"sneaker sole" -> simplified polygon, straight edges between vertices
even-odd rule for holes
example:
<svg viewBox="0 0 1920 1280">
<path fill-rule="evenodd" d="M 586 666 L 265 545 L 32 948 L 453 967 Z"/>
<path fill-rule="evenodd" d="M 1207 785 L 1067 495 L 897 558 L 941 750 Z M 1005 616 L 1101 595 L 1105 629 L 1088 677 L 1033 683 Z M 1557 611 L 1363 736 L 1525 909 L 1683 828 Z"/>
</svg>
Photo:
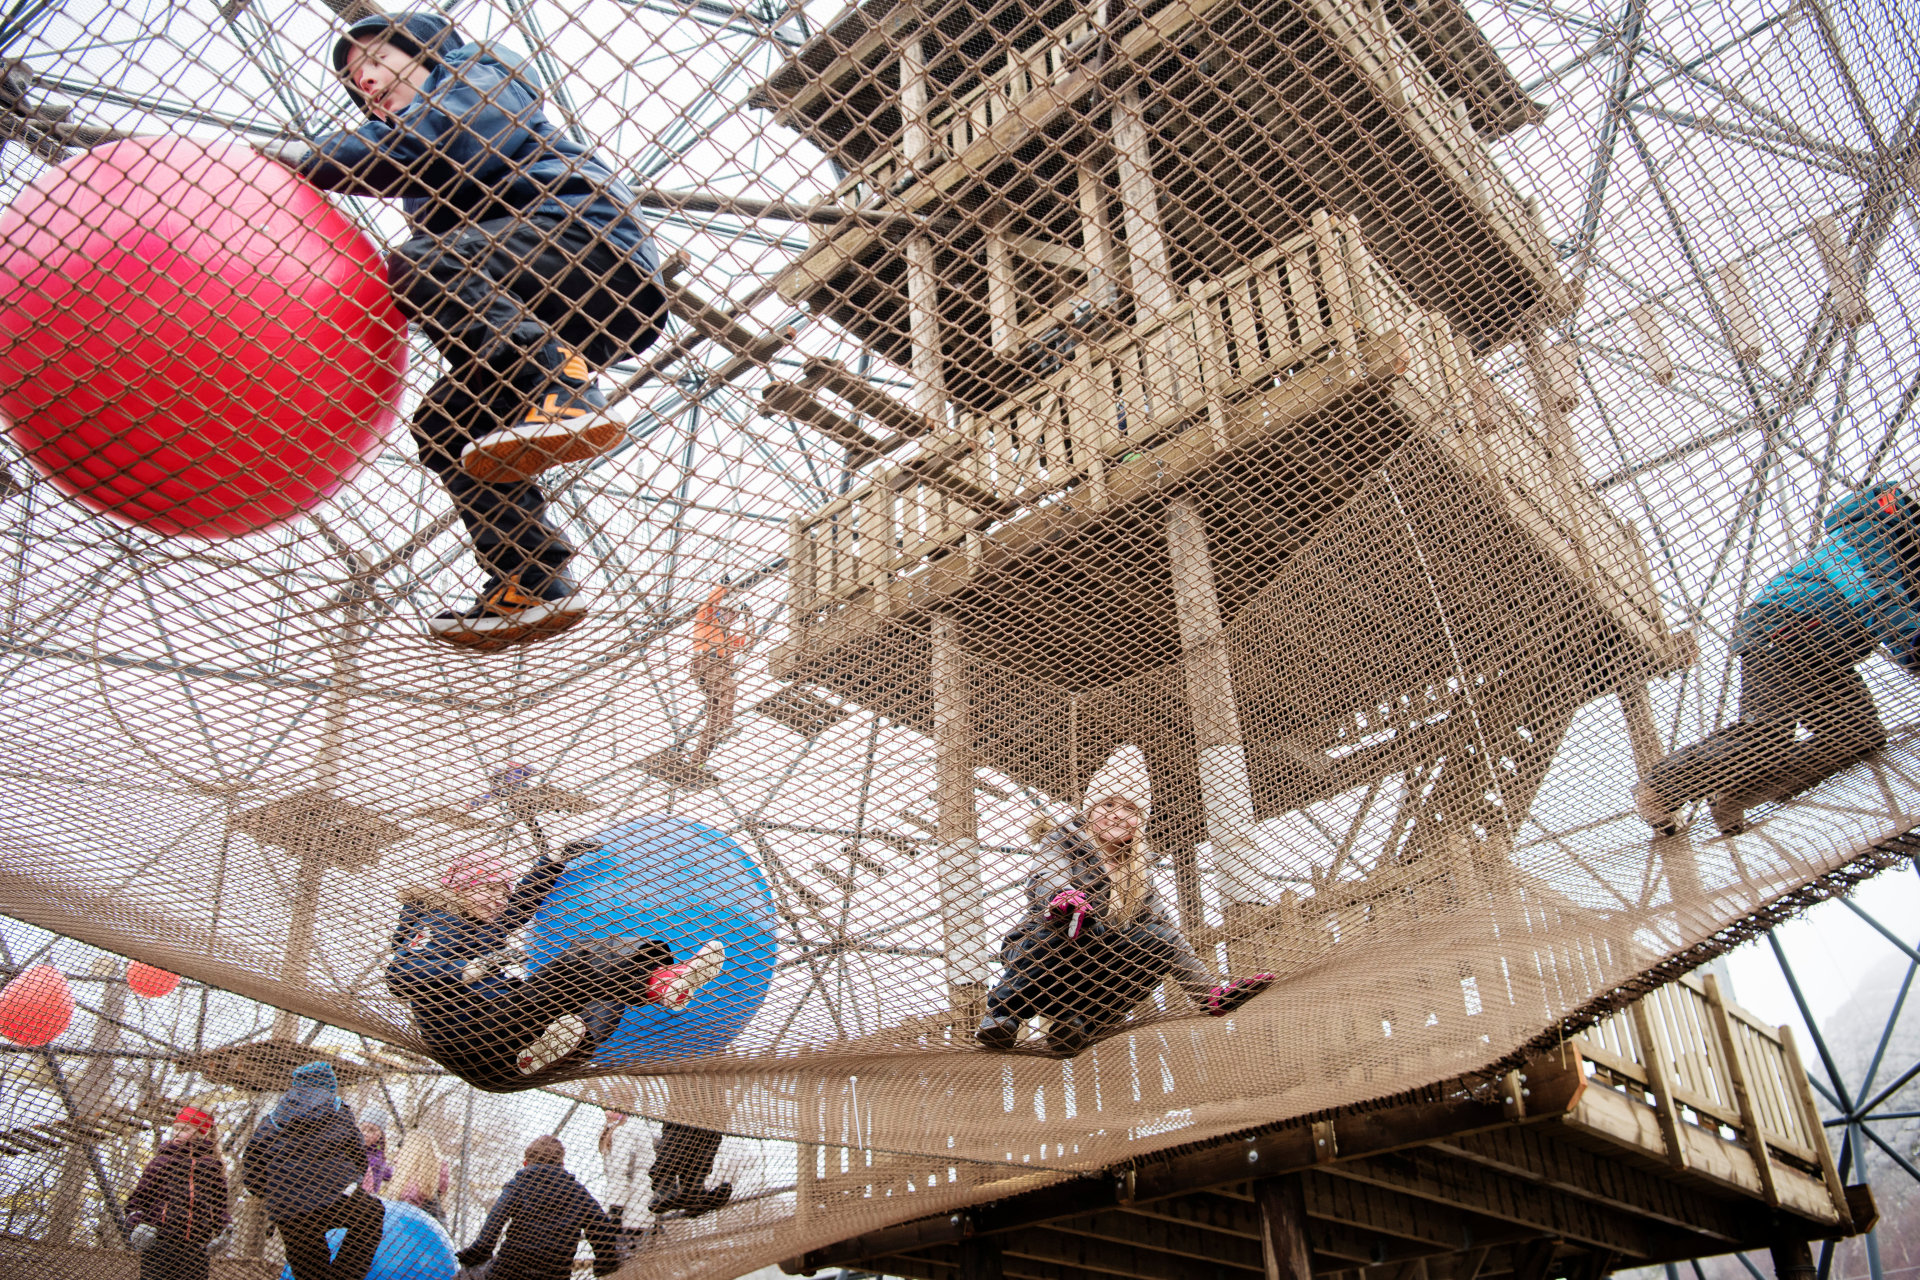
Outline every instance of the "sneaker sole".
<svg viewBox="0 0 1920 1280">
<path fill-rule="evenodd" d="M 583 605 L 563 601 L 525 611 L 512 618 L 483 619 L 476 623 L 465 620 L 448 620 L 444 629 L 437 619 L 429 623 L 428 631 L 432 639 L 455 647 L 486 652 L 496 651 L 558 635 L 577 625 L 587 617 L 588 609 Z"/>
<path fill-rule="evenodd" d="M 573 422 L 515 427 L 495 432 L 467 446 L 461 456 L 461 467 L 470 477 L 484 483 L 516 483 L 526 481 L 553 467 L 605 456 L 625 439 L 625 424 L 601 416 L 587 416 Z"/>
<path fill-rule="evenodd" d="M 582 1046 L 586 1038 L 586 1025 L 578 1016 L 570 1016 L 555 1023 L 536 1041 L 516 1057 L 516 1069 L 523 1075 L 531 1075 L 559 1063 Z"/>
</svg>

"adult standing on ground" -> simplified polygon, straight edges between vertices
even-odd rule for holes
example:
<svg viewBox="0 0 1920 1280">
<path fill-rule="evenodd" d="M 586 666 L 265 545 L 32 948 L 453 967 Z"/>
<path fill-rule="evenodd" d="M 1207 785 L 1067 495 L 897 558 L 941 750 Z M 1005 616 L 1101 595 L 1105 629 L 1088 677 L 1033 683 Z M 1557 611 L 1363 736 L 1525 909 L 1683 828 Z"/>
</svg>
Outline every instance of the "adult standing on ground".
<svg viewBox="0 0 1920 1280">
<path fill-rule="evenodd" d="M 247 1189 L 264 1201 L 270 1218 L 279 1232 L 293 1280 L 365 1280 L 383 1235 L 385 1212 L 380 1199 L 367 1193 L 361 1183 L 369 1170 L 363 1139 L 350 1108 L 340 1099 L 333 1066 L 318 1060 L 293 1070 L 287 1093 L 257 1127 L 242 1155 L 242 1178 Z M 336 1254 L 330 1249 L 326 1232 L 338 1226 L 347 1230 Z"/>
<path fill-rule="evenodd" d="M 619 1266 L 615 1227 L 599 1203 L 564 1167 L 565 1149 L 558 1137 L 540 1136 L 525 1149 L 522 1169 L 505 1185 L 473 1243 L 456 1256 L 464 1267 L 478 1267 L 492 1260 L 487 1280 L 569 1280 L 578 1244 L 584 1235 L 593 1253 L 594 1275 L 607 1275 Z"/>
<path fill-rule="evenodd" d="M 751 642 L 751 615 L 727 602 L 729 585 L 724 578 L 695 614 L 693 625 L 693 653 L 688 670 L 706 703 L 701 732 L 687 762 L 695 769 L 704 768 L 707 760 L 733 723 L 738 692 L 735 663 Z"/>
</svg>

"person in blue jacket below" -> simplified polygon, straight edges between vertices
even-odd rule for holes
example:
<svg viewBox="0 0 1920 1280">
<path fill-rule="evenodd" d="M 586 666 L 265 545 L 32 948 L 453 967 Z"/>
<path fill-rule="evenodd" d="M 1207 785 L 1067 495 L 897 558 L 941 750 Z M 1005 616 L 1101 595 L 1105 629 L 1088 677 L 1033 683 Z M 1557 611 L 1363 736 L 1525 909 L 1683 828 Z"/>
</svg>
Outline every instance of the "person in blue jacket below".
<svg viewBox="0 0 1920 1280">
<path fill-rule="evenodd" d="M 595 380 L 596 370 L 644 351 L 660 335 L 665 305 L 654 242 L 631 215 L 635 195 L 599 155 L 562 134 L 544 115 L 538 83 L 433 12 L 360 17 L 334 46 L 331 64 L 370 119 L 366 125 L 314 139 L 254 144 L 326 190 L 401 199 L 413 235 L 389 256 L 389 275 L 398 307 L 443 356 L 447 373 L 425 396 L 411 424 L 422 461 L 447 487 L 489 579 L 477 604 L 430 620 L 431 634 L 456 645 L 490 649 L 558 634 L 586 615 L 566 568 L 575 550 L 551 519 L 536 477 L 547 468 L 605 455 L 626 436 Z"/>
<path fill-rule="evenodd" d="M 489 1276 L 507 1280 L 567 1280 L 572 1275 L 577 1246 L 584 1236 L 593 1252 L 593 1274 L 603 1277 L 619 1266 L 616 1227 L 596 1199 L 564 1168 L 565 1148 L 557 1137 L 547 1135 L 535 1138 L 525 1150 L 522 1168 L 509 1180 L 492 1207 L 473 1243 L 455 1255 L 464 1267 L 478 1267 L 492 1258 Z"/>
<path fill-rule="evenodd" d="M 318 1060 L 293 1070 L 287 1092 L 256 1128 L 241 1156 L 242 1180 L 247 1190 L 264 1202 L 269 1217 L 280 1233 L 288 1266 L 295 1280 L 365 1280 L 384 1234 L 384 1203 L 360 1186 L 368 1169 L 363 1140 L 350 1107 L 340 1099 L 333 1066 Z M 346 1230 L 337 1252 L 331 1251 L 326 1232 L 337 1227 Z"/>
<path fill-rule="evenodd" d="M 1802 791 L 1883 746 L 1887 735 L 1868 688 L 1854 667 L 1881 646 L 1899 667 L 1920 674 L 1920 503 L 1890 484 L 1878 484 L 1835 503 L 1823 522 L 1826 537 L 1810 555 L 1771 581 L 1741 614 L 1730 644 L 1741 670 L 1738 719 L 1702 740 L 1670 754 L 1646 774 L 1633 791 L 1636 810 L 1660 834 L 1674 833 L 1674 813 L 1687 804 L 1705 798 L 1717 827 L 1726 836 L 1745 830 L 1747 808 Z"/>
<path fill-rule="evenodd" d="M 667 943 L 639 936 L 584 939 L 524 978 L 511 973 L 524 959 L 509 941 L 551 895 L 570 858 L 597 853 L 600 846 L 583 840 L 565 845 L 558 855 L 546 853 L 515 883 L 498 857 L 481 851 L 456 858 L 437 886 L 413 886 L 400 890 L 401 911 L 391 936 L 392 957 L 385 974 L 390 992 L 411 1005 L 416 1029 L 433 1057 L 469 1083 L 490 1091 L 509 1092 L 536 1087 L 590 1062 L 630 1005 L 652 1003 L 676 1010 L 686 1008 L 699 988 L 717 977 L 725 962 L 725 947 L 716 939 L 705 944 L 690 961 L 677 963 Z"/>
</svg>

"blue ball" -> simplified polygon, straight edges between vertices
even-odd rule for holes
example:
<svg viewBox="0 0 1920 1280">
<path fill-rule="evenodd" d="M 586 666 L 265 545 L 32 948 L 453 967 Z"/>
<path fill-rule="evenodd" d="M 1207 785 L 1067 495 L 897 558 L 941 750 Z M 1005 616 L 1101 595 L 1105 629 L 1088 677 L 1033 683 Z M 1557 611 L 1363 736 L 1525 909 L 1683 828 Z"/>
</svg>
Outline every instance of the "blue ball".
<svg viewBox="0 0 1920 1280">
<path fill-rule="evenodd" d="M 603 852 L 573 860 L 527 928 L 528 968 L 536 972 L 580 939 L 637 936 L 665 941 L 678 961 L 689 960 L 704 943 L 717 937 L 727 949 L 724 969 L 684 1010 L 675 1012 L 652 1004 L 630 1006 L 595 1060 L 605 1066 L 626 1066 L 717 1052 L 730 1044 L 766 998 L 775 962 L 775 913 L 771 893 L 758 867 L 736 841 L 714 828 L 681 818 L 653 815 L 624 822 L 597 835 Z"/>
<path fill-rule="evenodd" d="M 452 1241 L 440 1224 L 424 1211 L 409 1203 L 383 1199 L 384 1219 L 382 1238 L 366 1280 L 452 1280 L 459 1268 Z M 345 1238 L 345 1228 L 333 1228 L 326 1236 L 331 1254 L 336 1254 Z M 283 1267 L 282 1280 L 293 1280 L 290 1267 Z"/>
</svg>

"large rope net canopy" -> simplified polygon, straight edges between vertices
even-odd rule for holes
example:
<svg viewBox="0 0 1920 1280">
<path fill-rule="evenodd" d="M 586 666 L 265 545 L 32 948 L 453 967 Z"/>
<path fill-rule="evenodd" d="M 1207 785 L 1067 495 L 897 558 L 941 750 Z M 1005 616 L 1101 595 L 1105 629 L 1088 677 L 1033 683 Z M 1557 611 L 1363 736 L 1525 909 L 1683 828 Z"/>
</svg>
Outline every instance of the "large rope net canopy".
<svg viewBox="0 0 1920 1280">
<path fill-rule="evenodd" d="M 0 17 L 0 123 L 5 733 L 0 909 L 19 919 L 416 1054 L 495 1093 L 546 1085 L 618 1109 L 795 1146 L 798 1187 L 705 1218 L 739 1249 L 657 1265 L 733 1268 L 1166 1146 L 1407 1091 L 1514 1061 L 1847 870 L 1911 822 L 1920 560 L 1914 525 L 1916 64 L 1912 15 L 1898 6 L 1643 0 L 1182 0 L 1129 3 L 482 0 L 387 21 L 286 0 L 21 3 Z"/>
</svg>

